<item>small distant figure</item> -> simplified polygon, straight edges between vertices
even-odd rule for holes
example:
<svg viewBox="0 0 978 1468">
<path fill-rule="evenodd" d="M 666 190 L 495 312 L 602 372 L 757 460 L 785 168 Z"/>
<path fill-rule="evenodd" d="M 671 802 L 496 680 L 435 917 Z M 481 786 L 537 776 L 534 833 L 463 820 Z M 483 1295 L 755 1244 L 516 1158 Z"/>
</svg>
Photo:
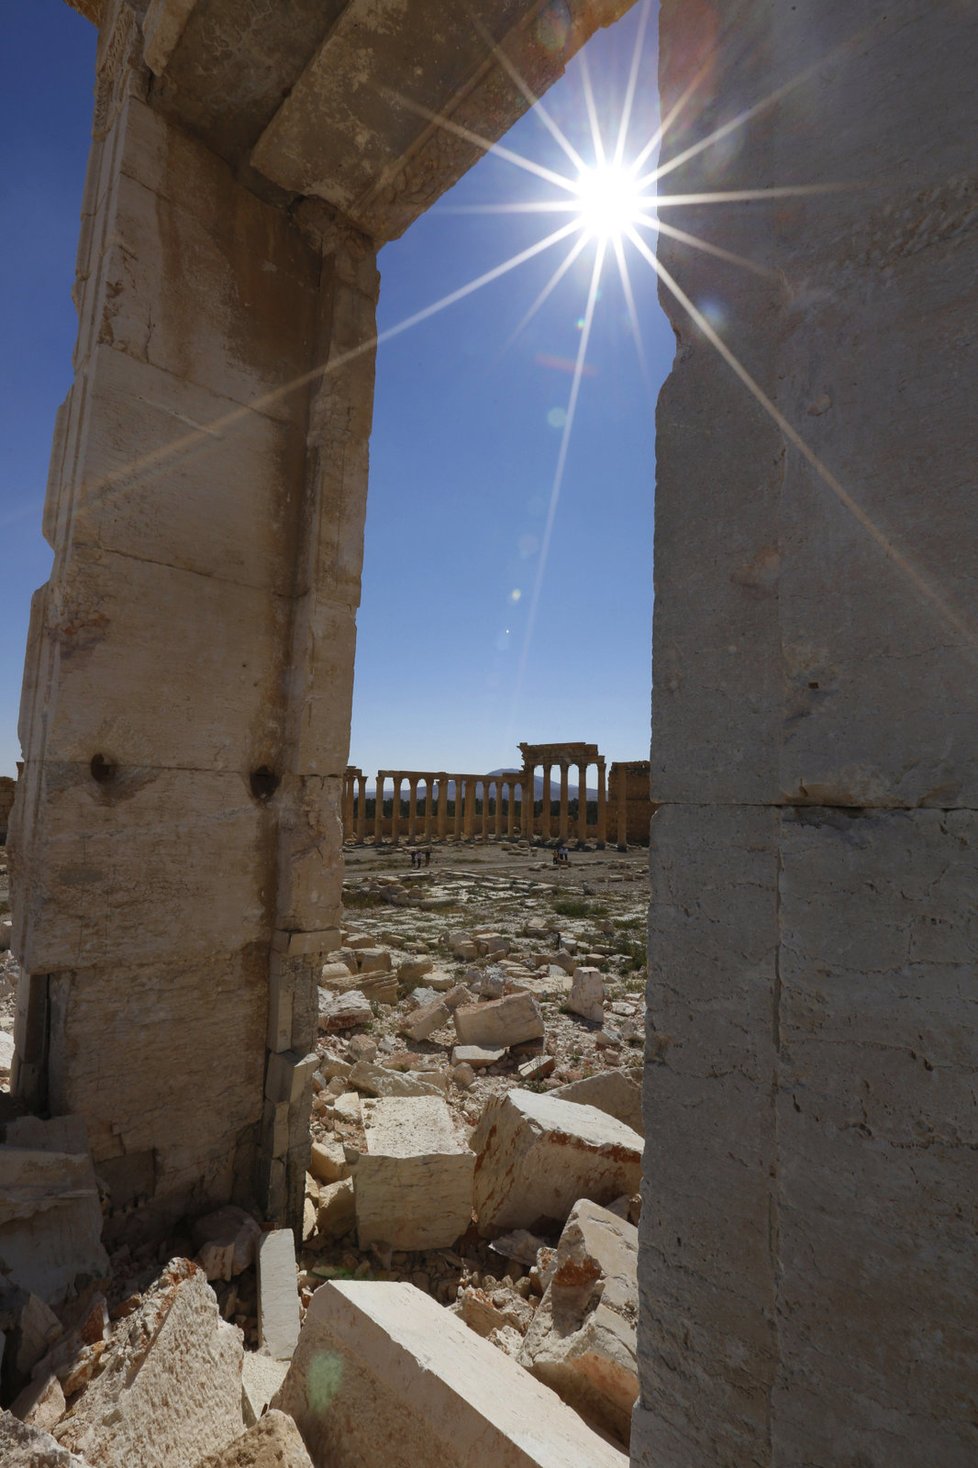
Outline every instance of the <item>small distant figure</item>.
<svg viewBox="0 0 978 1468">
<path fill-rule="evenodd" d="M 555 866 L 559 865 L 561 860 L 559 849 L 554 848 L 552 855 L 552 864 Z"/>
<path fill-rule="evenodd" d="M 569 854 L 568 849 L 565 845 L 561 845 L 558 852 L 559 860 L 560 864 L 565 865 L 569 865 Z"/>
<path fill-rule="evenodd" d="M 554 942 L 555 951 L 560 951 L 562 944 L 561 934 L 558 930 L 555 934 L 555 944 Z"/>
</svg>

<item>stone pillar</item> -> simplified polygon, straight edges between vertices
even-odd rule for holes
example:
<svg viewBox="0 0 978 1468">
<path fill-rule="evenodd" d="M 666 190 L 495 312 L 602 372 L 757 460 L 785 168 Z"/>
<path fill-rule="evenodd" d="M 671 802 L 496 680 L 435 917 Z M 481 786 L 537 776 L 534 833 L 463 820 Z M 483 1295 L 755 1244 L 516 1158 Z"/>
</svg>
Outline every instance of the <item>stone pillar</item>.
<svg viewBox="0 0 978 1468">
<path fill-rule="evenodd" d="M 535 770 L 524 765 L 521 794 L 521 833 L 524 839 L 531 841 L 535 832 Z"/>
<path fill-rule="evenodd" d="M 440 840 L 447 838 L 448 826 L 449 780 L 447 773 L 443 772 L 438 776 L 438 807 L 437 834 Z"/>
<path fill-rule="evenodd" d="M 588 767 L 585 763 L 578 766 L 578 782 L 579 786 L 578 805 L 578 816 L 577 831 L 579 840 L 586 841 L 588 829 L 587 794 L 587 773 Z"/>
<path fill-rule="evenodd" d="M 686 158 L 663 182 L 671 193 L 749 189 L 772 180 L 871 180 L 872 188 L 745 208 L 669 210 L 669 222 L 779 271 L 775 280 L 726 269 L 708 256 L 661 237 L 657 260 L 690 302 L 723 297 L 722 339 L 744 360 L 773 417 L 664 282 L 660 297 L 682 344 L 658 404 L 656 449 L 652 878 L 648 1023 L 658 1042 L 648 1050 L 639 1355 L 642 1393 L 631 1430 L 634 1466 L 876 1464 L 894 1468 L 973 1463 L 975 1275 L 963 1210 L 975 1205 L 975 1025 L 966 996 L 973 993 L 978 834 L 974 464 L 978 458 L 973 317 L 978 241 L 965 184 L 978 125 L 975 11 L 914 0 L 876 12 L 856 44 L 851 5 L 746 0 L 732 28 L 702 29 L 710 8 L 663 0 L 660 50 L 664 117 L 698 74 L 709 74 L 662 153 Z M 742 114 L 718 178 L 715 147 L 696 152 L 697 141 Z M 748 110 L 788 86 L 791 94 L 761 113 Z"/>
<path fill-rule="evenodd" d="M 346 765 L 372 394 L 377 279 L 373 246 L 338 222 L 322 229 L 255 195 L 215 153 L 151 106 L 139 22 L 127 5 L 106 4 L 98 52 L 93 144 L 83 202 L 76 291 L 79 321 L 74 384 L 57 418 L 43 528 L 54 554 L 50 580 L 33 601 L 21 718 L 26 765 L 12 839 L 16 952 L 24 967 L 14 1088 L 30 1105 L 83 1115 L 98 1174 L 111 1190 L 110 1236 L 139 1197 L 149 1226 L 164 1229 L 180 1215 L 256 1194 L 273 1217 L 301 1222 L 309 1101 L 305 1056 L 314 1049 L 318 966 L 337 939 L 342 875 L 340 794 Z"/>
<path fill-rule="evenodd" d="M 482 786 L 482 800 L 483 808 L 482 812 L 481 831 L 483 841 L 488 840 L 490 821 L 490 815 L 489 780 L 484 778 L 481 782 Z"/>
<path fill-rule="evenodd" d="M 413 842 L 416 836 L 417 816 L 417 800 L 418 780 L 416 776 L 410 774 L 407 778 L 408 790 L 407 833 L 408 840 Z"/>
<path fill-rule="evenodd" d="M 565 760 L 560 761 L 560 789 L 558 834 L 561 842 L 567 842 L 569 831 L 569 814 L 568 783 L 569 766 Z"/>
<path fill-rule="evenodd" d="M 548 762 L 543 763 L 542 788 L 541 837 L 547 841 L 552 836 L 551 785 L 551 777 L 552 765 Z"/>
<path fill-rule="evenodd" d="M 392 775 L 393 788 L 391 828 L 391 836 L 392 844 L 396 846 L 399 842 L 401 819 L 401 787 L 404 776 L 397 772 Z"/>
<path fill-rule="evenodd" d="M 384 786 L 386 775 L 384 771 L 378 771 L 376 781 L 375 800 L 374 843 L 378 847 L 382 844 L 384 832 L 384 817 L 383 813 L 384 803 Z"/>
<path fill-rule="evenodd" d="M 345 773 L 343 779 L 343 804 L 342 808 L 343 834 L 344 840 L 352 839 L 354 834 L 354 792 L 355 776 L 349 768 Z"/>
<path fill-rule="evenodd" d="M 467 840 L 472 840 L 474 835 L 476 812 L 476 781 L 472 778 L 466 777 L 464 781 L 464 834 Z"/>
<path fill-rule="evenodd" d="M 617 819 L 617 845 L 622 846 L 627 845 L 628 835 L 628 811 L 627 790 L 626 767 L 620 763 L 617 767 L 617 789 L 616 793 Z"/>
<path fill-rule="evenodd" d="M 360 774 L 357 778 L 357 788 L 356 839 L 359 844 L 363 844 L 365 839 L 366 825 L 367 780 L 365 775 Z"/>
<path fill-rule="evenodd" d="M 603 846 L 607 841 L 607 805 L 606 768 L 604 759 L 599 758 L 597 765 L 598 775 L 597 820 L 596 839 Z"/>
<path fill-rule="evenodd" d="M 497 838 L 501 838 L 503 834 L 503 783 L 497 778 L 494 783 L 495 787 L 495 814 L 494 833 Z"/>
<path fill-rule="evenodd" d="M 424 839 L 429 842 L 433 833 L 434 811 L 434 798 L 433 794 L 434 784 L 434 776 L 429 774 L 424 776 L 425 784 L 425 809 L 423 827 Z"/>
<path fill-rule="evenodd" d="M 463 832 L 463 778 L 457 775 L 451 778 L 454 789 L 454 810 L 453 833 L 456 840 L 461 839 Z"/>
</svg>

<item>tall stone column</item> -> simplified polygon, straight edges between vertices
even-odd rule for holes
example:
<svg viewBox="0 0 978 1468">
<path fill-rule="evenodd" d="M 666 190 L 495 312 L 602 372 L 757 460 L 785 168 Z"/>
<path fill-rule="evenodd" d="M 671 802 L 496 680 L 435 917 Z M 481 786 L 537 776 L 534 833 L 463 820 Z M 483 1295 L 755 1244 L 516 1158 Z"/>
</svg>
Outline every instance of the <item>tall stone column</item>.
<svg viewBox="0 0 978 1468">
<path fill-rule="evenodd" d="M 357 798 L 356 829 L 356 840 L 362 845 L 365 839 L 366 823 L 367 780 L 365 775 L 360 774 L 357 778 L 358 793 Z"/>
<path fill-rule="evenodd" d="M 354 832 L 354 798 L 355 778 L 349 770 L 343 776 L 343 803 L 342 808 L 343 834 L 344 840 L 352 839 Z"/>
<path fill-rule="evenodd" d="M 385 772 L 379 770 L 376 779 L 375 798 L 374 843 L 377 847 L 382 844 L 384 832 L 384 785 L 386 777 Z"/>
<path fill-rule="evenodd" d="M 607 843 L 607 803 L 606 768 L 604 759 L 599 759 L 597 767 L 598 773 L 597 820 L 596 837 L 598 842 L 603 845 Z"/>
<path fill-rule="evenodd" d="M 552 812 L 551 777 L 552 765 L 548 762 L 544 762 L 542 769 L 542 790 L 541 835 L 544 840 L 549 840 L 552 834 Z"/>
<path fill-rule="evenodd" d="M 617 845 L 622 846 L 627 845 L 628 835 L 627 772 L 627 767 L 623 764 L 617 764 L 616 769 L 617 778 L 616 797 Z"/>
<path fill-rule="evenodd" d="M 482 811 L 481 830 L 482 837 L 484 841 L 488 839 L 490 824 L 490 806 L 489 785 L 490 783 L 486 778 L 481 781 L 482 787 L 482 801 L 483 807 Z"/>
<path fill-rule="evenodd" d="M 495 795 L 495 810 L 494 833 L 497 838 L 501 838 L 503 834 L 503 784 L 498 778 L 494 781 Z"/>
<path fill-rule="evenodd" d="M 393 789 L 392 805 L 391 834 L 392 843 L 396 846 L 399 842 L 401 819 L 401 787 L 404 776 L 396 772 L 392 775 Z"/>
<path fill-rule="evenodd" d="M 417 819 L 417 800 L 418 780 L 416 776 L 409 775 L 407 780 L 408 789 L 407 835 L 409 841 L 414 841 L 416 835 Z"/>
<path fill-rule="evenodd" d="M 476 780 L 466 777 L 464 781 L 464 834 L 467 840 L 472 840 L 474 836 L 476 813 Z"/>
<path fill-rule="evenodd" d="M 660 50 L 664 117 L 698 75 L 704 78 L 661 157 L 685 159 L 667 178 L 670 194 L 735 191 L 789 178 L 814 185 L 864 179 L 872 187 L 781 205 L 669 211 L 670 222 L 778 272 L 761 278 L 662 238 L 657 260 L 690 303 L 723 298 L 722 336 L 769 403 L 765 406 L 664 282 L 659 294 L 682 344 L 658 404 L 654 629 L 652 887 L 647 1088 L 646 1203 L 641 1223 L 640 1402 L 633 1421 L 632 1464 L 646 1465 L 885 1463 L 890 1468 L 973 1462 L 975 1275 L 961 1208 L 974 1208 L 976 1030 L 973 1015 L 978 819 L 975 545 L 978 541 L 975 290 L 978 248 L 968 176 L 978 122 L 975 10 L 917 0 L 864 12 L 858 32 L 849 4 L 746 0 L 733 27 L 703 31 L 704 7 L 663 0 Z M 696 142 L 741 115 L 722 162 Z"/>
<path fill-rule="evenodd" d="M 447 836 L 448 830 L 448 819 L 449 781 L 447 773 L 443 772 L 438 775 L 438 807 L 437 834 L 440 840 L 444 840 Z"/>
<path fill-rule="evenodd" d="M 560 760 L 560 789 L 558 834 L 561 842 L 567 842 L 569 831 L 569 767 L 566 761 Z"/>
<path fill-rule="evenodd" d="M 273 1217 L 299 1219 L 308 1139 L 308 1056 L 314 1050 L 317 968 L 337 939 L 342 878 L 341 791 L 346 766 L 372 395 L 377 279 L 373 246 L 355 230 L 270 204 L 192 134 L 151 106 L 139 21 L 127 5 L 108 3 L 99 39 L 92 152 L 84 196 L 75 294 L 79 319 L 74 385 L 58 415 L 43 525 L 54 554 L 49 583 L 34 596 L 21 718 L 26 766 L 11 833 L 16 951 L 24 969 L 14 1089 L 30 1105 L 83 1115 L 97 1170 L 112 1195 L 111 1234 L 138 1197 L 159 1229 L 212 1203 L 258 1196 Z"/>
<path fill-rule="evenodd" d="M 453 833 L 456 840 L 461 839 L 463 832 L 463 811 L 464 807 L 463 792 L 463 778 L 457 775 L 451 778 L 454 789 L 454 812 Z"/>
<path fill-rule="evenodd" d="M 587 841 L 588 823 L 587 798 L 587 765 L 582 764 L 578 768 L 578 782 L 579 786 L 578 807 L 578 838 L 582 841 Z"/>
</svg>

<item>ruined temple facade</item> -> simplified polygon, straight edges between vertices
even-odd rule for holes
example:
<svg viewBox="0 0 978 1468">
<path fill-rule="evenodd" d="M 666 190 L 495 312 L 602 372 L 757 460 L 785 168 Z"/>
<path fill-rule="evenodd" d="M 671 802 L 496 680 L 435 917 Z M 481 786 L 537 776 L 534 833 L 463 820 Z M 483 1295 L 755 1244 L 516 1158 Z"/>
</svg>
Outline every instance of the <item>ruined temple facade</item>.
<svg viewBox="0 0 978 1468">
<path fill-rule="evenodd" d="M 459 839 L 516 837 L 524 839 L 595 841 L 600 847 L 607 840 L 607 797 L 605 760 L 595 745 L 573 742 L 549 745 L 519 744 L 524 761 L 522 770 L 479 775 L 417 771 L 379 771 L 376 778 L 373 817 L 368 816 L 367 778 L 359 767 L 346 767 L 343 790 L 343 839 L 362 841 L 369 835 L 375 842 L 455 837 Z M 588 773 L 595 769 L 596 799 L 588 800 Z M 572 772 L 575 778 L 573 798 L 570 793 Z M 647 822 L 643 841 L 649 840 Z"/>
<path fill-rule="evenodd" d="M 974 1421 L 975 891 L 978 879 L 975 362 L 977 18 L 973 5 L 906 0 L 875 8 L 847 0 L 661 0 L 663 186 L 678 199 L 656 261 L 678 353 L 657 407 L 650 963 L 639 1367 L 631 1457 L 642 1468 L 973 1465 Z M 93 132 L 78 254 L 76 380 L 57 421 L 44 519 L 54 567 L 33 602 L 21 718 L 25 763 L 11 822 L 14 948 L 23 965 L 14 1087 L 34 1109 L 82 1114 L 114 1212 L 146 1228 L 256 1189 L 271 1217 L 296 1217 L 308 1142 L 308 1075 L 320 957 L 335 944 L 340 911 L 342 812 L 372 406 L 378 248 L 410 225 L 525 109 L 596 26 L 614 21 L 628 0 L 561 0 L 566 44 L 545 46 L 532 0 L 483 0 L 475 29 L 464 6 L 348 0 L 282 6 L 252 0 L 78 0 L 100 27 Z M 798 185 L 821 192 L 754 198 L 753 191 Z"/>
<path fill-rule="evenodd" d="M 655 806 L 652 799 L 650 762 L 646 761 L 614 762 L 609 770 L 608 795 L 612 813 L 613 828 L 617 844 L 649 844 L 651 821 Z"/>
</svg>

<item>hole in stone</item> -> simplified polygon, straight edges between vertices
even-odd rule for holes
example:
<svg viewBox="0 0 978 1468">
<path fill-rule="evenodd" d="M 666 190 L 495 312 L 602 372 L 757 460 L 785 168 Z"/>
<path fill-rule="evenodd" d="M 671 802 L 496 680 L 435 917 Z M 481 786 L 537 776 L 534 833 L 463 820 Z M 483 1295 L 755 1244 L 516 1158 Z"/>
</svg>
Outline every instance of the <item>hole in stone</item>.
<svg viewBox="0 0 978 1468">
<path fill-rule="evenodd" d="M 250 779 L 250 786 L 252 794 L 258 801 L 266 802 L 273 796 L 279 785 L 280 781 L 278 776 L 266 766 L 262 765 L 252 772 Z"/>
<path fill-rule="evenodd" d="M 808 684 L 809 689 L 814 690 L 818 690 L 820 686 L 817 681 L 813 681 Z"/>
<path fill-rule="evenodd" d="M 117 768 L 115 764 L 109 761 L 100 753 L 95 753 L 90 763 L 90 770 L 92 777 L 97 783 L 106 784 L 114 778 L 117 772 Z"/>
</svg>

